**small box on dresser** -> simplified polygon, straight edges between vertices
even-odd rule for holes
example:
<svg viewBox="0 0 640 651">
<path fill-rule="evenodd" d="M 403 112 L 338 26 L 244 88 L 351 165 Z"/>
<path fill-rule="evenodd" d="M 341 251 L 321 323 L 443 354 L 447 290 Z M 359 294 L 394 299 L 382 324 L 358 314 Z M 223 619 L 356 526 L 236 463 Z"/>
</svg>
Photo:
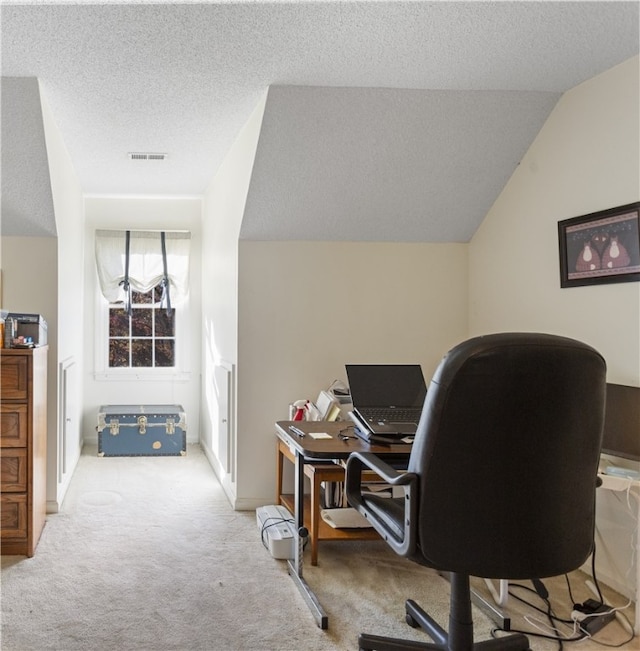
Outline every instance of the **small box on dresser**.
<svg viewBox="0 0 640 651">
<path fill-rule="evenodd" d="M 45 523 L 46 511 L 46 454 L 47 424 L 47 346 L 28 349 L 0 349 L 0 485 L 1 491 L 0 550 L 3 555 L 20 555 L 33 556 Z"/>
</svg>

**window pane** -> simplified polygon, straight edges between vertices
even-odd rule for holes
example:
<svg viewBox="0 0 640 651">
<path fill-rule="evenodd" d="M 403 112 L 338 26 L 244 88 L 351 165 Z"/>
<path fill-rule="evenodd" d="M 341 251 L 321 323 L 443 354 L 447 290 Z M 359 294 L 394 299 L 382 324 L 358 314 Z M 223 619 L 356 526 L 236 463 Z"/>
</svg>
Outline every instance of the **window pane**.
<svg viewBox="0 0 640 651">
<path fill-rule="evenodd" d="M 132 339 L 131 343 L 132 347 L 132 367 L 152 367 L 152 339 Z"/>
<path fill-rule="evenodd" d="M 166 308 L 158 308 L 162 295 L 162 286 L 158 285 L 147 293 L 132 292 L 132 302 L 133 308 L 130 316 L 124 311 L 122 303 L 111 304 L 109 308 L 109 367 L 137 368 L 175 367 L 175 331 L 175 308 L 167 317 Z"/>
<path fill-rule="evenodd" d="M 120 339 L 111 339 L 109 342 L 109 367 L 129 367 L 129 341 Z"/>
<path fill-rule="evenodd" d="M 167 318 L 166 309 L 155 309 L 155 324 L 156 328 L 155 333 L 157 337 L 171 337 L 175 336 L 174 326 L 175 310 L 171 309 L 170 317 Z"/>
<path fill-rule="evenodd" d="M 132 300 L 131 298 L 133 304 L 150 304 L 152 301 L 152 290 L 148 291 L 150 292 L 143 293 L 132 291 Z"/>
<path fill-rule="evenodd" d="M 109 337 L 125 336 L 125 337 L 129 335 L 129 317 L 123 309 L 117 308 L 110 308 L 109 313 Z"/>
<path fill-rule="evenodd" d="M 155 354 L 156 358 L 155 361 L 157 367 L 171 367 L 175 366 L 175 344 L 174 340 L 156 340 Z"/>
<path fill-rule="evenodd" d="M 152 327 L 152 311 L 149 309 L 133 309 L 131 319 L 132 327 L 132 337 L 152 336 L 153 332 Z"/>
</svg>

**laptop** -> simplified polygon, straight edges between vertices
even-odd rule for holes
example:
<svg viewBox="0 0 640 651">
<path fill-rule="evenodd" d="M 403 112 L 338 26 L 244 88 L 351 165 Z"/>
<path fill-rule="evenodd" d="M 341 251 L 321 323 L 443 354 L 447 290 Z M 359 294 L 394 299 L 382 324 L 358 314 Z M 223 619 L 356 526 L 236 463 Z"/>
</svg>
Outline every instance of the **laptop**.
<svg viewBox="0 0 640 651">
<path fill-rule="evenodd" d="M 415 435 L 425 399 L 427 389 L 420 365 L 414 364 L 371 364 L 361 365 L 347 364 L 345 367 L 354 410 L 349 414 L 360 431 L 364 428 L 374 435 L 403 437 Z"/>
</svg>

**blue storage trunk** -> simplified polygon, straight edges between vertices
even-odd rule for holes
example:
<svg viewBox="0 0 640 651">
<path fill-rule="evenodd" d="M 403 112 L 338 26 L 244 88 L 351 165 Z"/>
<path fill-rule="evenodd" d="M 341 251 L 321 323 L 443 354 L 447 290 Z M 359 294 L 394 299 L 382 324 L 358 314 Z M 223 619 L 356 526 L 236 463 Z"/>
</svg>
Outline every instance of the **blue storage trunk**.
<svg viewBox="0 0 640 651">
<path fill-rule="evenodd" d="M 102 405 L 98 414 L 98 456 L 186 456 L 186 422 L 184 410 L 181 405 Z"/>
</svg>

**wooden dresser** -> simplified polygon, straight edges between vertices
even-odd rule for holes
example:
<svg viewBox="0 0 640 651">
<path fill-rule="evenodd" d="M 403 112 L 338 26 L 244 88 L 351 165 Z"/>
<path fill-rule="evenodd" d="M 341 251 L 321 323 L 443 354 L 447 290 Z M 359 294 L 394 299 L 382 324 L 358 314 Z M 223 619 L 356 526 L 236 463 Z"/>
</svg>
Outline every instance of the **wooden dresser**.
<svg viewBox="0 0 640 651">
<path fill-rule="evenodd" d="M 31 349 L 0 349 L 0 483 L 1 487 L 0 538 L 0 550 L 2 554 L 33 556 L 45 522 L 46 504 L 47 381 L 47 346 Z"/>
</svg>

